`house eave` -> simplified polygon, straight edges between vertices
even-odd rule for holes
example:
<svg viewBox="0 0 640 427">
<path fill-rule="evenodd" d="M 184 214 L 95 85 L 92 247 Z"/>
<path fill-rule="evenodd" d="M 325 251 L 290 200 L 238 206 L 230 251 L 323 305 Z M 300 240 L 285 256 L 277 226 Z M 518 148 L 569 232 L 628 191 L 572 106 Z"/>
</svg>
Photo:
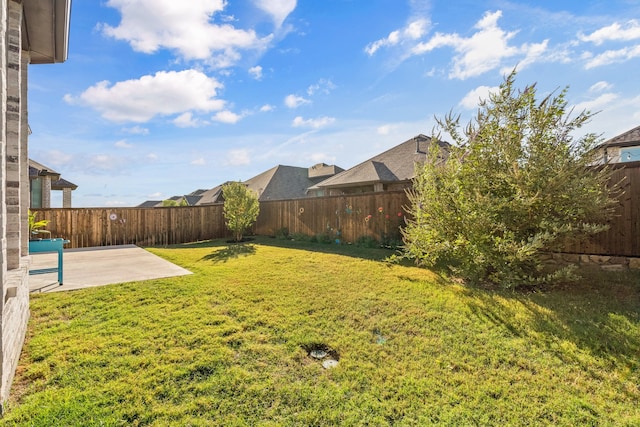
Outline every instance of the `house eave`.
<svg viewBox="0 0 640 427">
<path fill-rule="evenodd" d="M 67 60 L 68 54 L 71 0 L 23 0 L 23 28 L 22 49 L 30 52 L 30 64 L 46 64 L 63 62 Z"/>
</svg>

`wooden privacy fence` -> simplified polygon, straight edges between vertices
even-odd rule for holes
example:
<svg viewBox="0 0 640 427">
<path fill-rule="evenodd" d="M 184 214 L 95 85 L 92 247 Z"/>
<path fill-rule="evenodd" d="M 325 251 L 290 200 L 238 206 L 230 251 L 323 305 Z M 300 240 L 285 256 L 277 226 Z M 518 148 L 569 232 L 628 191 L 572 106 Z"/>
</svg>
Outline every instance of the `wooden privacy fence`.
<svg viewBox="0 0 640 427">
<path fill-rule="evenodd" d="M 222 205 L 212 205 L 210 206 L 154 208 L 74 208 L 52 209 L 36 209 L 38 221 L 44 219 L 51 221 L 45 228 L 51 232 L 51 237 L 62 237 L 70 241 L 68 247 L 75 248 L 129 244 L 135 244 L 141 246 L 162 246 L 223 237 L 227 233 L 222 214 Z"/>
<path fill-rule="evenodd" d="M 616 183 L 620 182 L 623 193 L 620 198 L 613 218 L 609 223 L 610 227 L 607 231 L 600 233 L 581 243 L 570 244 L 565 248 L 565 252 L 585 254 L 636 257 L 640 257 L 640 162 L 625 163 L 615 164 L 611 182 Z"/>
<path fill-rule="evenodd" d="M 370 237 L 378 241 L 391 240 L 400 240 L 400 227 L 404 224 L 405 214 L 403 207 L 409 203 L 404 191 L 392 192 L 370 193 L 363 195 L 348 195 L 299 199 L 282 201 L 268 201 L 260 203 L 260 213 L 255 230 L 257 235 L 273 235 L 284 229 L 291 233 L 299 233 L 307 235 L 321 235 L 333 241 L 337 240 L 342 243 L 353 242 L 362 237 Z"/>
<path fill-rule="evenodd" d="M 231 236 L 224 223 L 222 204 L 205 206 L 145 208 L 88 208 L 34 209 L 39 220 L 49 220 L 47 227 L 53 237 L 62 237 L 70 241 L 68 247 L 75 248 L 129 244 L 144 246 L 161 246 L 227 237 Z M 408 202 L 404 191 L 372 194 L 261 202 L 259 216 L 253 230 L 257 235 L 274 235 L 286 228 L 290 234 L 322 235 L 333 241 L 337 239 L 343 242 L 353 242 L 361 236 L 369 236 L 376 240 L 400 238 L 399 226 L 404 223 L 404 211 L 402 207 Z"/>
<path fill-rule="evenodd" d="M 54 237 L 63 237 L 70 240 L 70 248 L 125 244 L 134 244 L 142 246 L 160 246 L 227 237 L 231 236 L 224 224 L 223 208 L 221 204 L 208 206 L 151 208 L 106 208 L 38 209 L 38 218 L 51 220 L 47 227 Z M 409 203 L 406 194 L 400 191 L 261 202 L 259 216 L 253 231 L 259 235 L 274 235 L 286 229 L 290 234 L 321 235 L 326 239 L 332 241 L 338 240 L 342 243 L 355 242 L 364 235 L 379 241 L 386 239 L 400 240 L 399 227 L 404 224 L 405 214 L 403 207 Z M 588 241 L 566 247 L 565 252 L 601 255 L 640 257 L 640 162 L 616 165 L 612 181 L 617 182 L 622 180 L 624 193 L 621 197 L 609 230 L 594 236 Z"/>
</svg>

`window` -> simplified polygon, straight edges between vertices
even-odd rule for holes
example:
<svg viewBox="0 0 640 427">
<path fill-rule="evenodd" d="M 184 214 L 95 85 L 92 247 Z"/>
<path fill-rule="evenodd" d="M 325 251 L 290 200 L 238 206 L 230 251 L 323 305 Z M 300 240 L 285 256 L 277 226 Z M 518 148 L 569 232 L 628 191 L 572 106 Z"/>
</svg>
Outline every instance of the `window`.
<svg viewBox="0 0 640 427">
<path fill-rule="evenodd" d="M 37 178 L 30 181 L 31 186 L 30 191 L 31 201 L 30 208 L 42 208 L 42 182 L 41 178 Z"/>
<path fill-rule="evenodd" d="M 620 152 L 620 161 L 623 162 L 627 162 L 640 161 L 640 146 L 636 146 L 638 147 L 634 147 L 622 148 Z"/>
</svg>

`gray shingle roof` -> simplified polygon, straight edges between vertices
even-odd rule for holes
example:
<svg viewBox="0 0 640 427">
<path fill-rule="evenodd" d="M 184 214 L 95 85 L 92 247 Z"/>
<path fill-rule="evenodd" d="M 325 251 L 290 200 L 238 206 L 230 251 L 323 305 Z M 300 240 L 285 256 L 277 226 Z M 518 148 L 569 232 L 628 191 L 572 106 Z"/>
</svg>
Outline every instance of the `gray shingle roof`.
<svg viewBox="0 0 640 427">
<path fill-rule="evenodd" d="M 218 203 L 222 203 L 222 184 L 213 188 L 200 193 L 200 198 L 196 204 L 197 205 L 206 205 Z"/>
<path fill-rule="evenodd" d="M 630 130 L 614 137 L 606 141 L 599 146 L 602 147 L 607 146 L 612 147 L 616 146 L 620 147 L 640 145 L 640 125 Z"/>
<path fill-rule="evenodd" d="M 201 195 L 197 195 L 189 194 L 190 195 L 185 195 L 184 198 L 186 201 L 188 206 L 193 206 L 197 205 L 198 201 L 201 199 Z"/>
<path fill-rule="evenodd" d="M 260 201 L 271 200 L 280 200 L 302 198 L 307 197 L 306 190 L 310 187 L 323 180 L 330 175 L 344 170 L 336 165 L 327 165 L 321 163 L 308 168 L 280 165 L 276 166 L 253 177 L 243 182 L 247 187 L 257 193 Z M 222 191 L 223 184 L 200 193 L 200 199 L 196 204 L 203 205 L 223 202 Z"/>
<path fill-rule="evenodd" d="M 415 162 L 424 162 L 432 138 L 420 134 L 380 154 L 317 184 L 314 188 L 343 187 L 381 182 L 386 183 L 408 181 L 415 176 Z M 450 144 L 440 140 L 439 145 L 444 149 L 448 149 Z"/>
<path fill-rule="evenodd" d="M 29 169 L 29 176 L 32 180 L 39 176 L 50 176 L 52 181 L 51 184 L 51 188 L 54 190 L 61 190 L 65 188 L 70 188 L 73 190 L 77 189 L 77 185 L 65 179 L 61 178 L 60 173 L 47 166 L 44 165 L 32 159 L 28 159 Z"/>
<path fill-rule="evenodd" d="M 310 180 L 308 168 L 290 166 L 278 165 L 244 182 L 249 188 L 257 193 L 260 201 L 269 200 L 274 200 L 293 199 L 306 197 L 306 189 L 320 180 Z"/>
<path fill-rule="evenodd" d="M 51 186 L 52 190 L 62 190 L 65 188 L 69 188 L 73 190 L 77 189 L 77 185 L 70 182 L 62 178 L 59 179 L 54 181 L 52 181 Z"/>
<path fill-rule="evenodd" d="M 50 175 L 55 179 L 59 179 L 60 174 L 51 168 L 40 163 L 35 161 L 36 160 L 29 159 L 28 164 L 29 162 L 29 176 L 33 178 L 39 176 L 46 175 Z"/>
<path fill-rule="evenodd" d="M 138 205 L 137 207 L 143 207 L 147 208 L 154 207 L 158 207 L 162 206 L 163 201 L 156 201 L 148 200 L 150 201 L 146 201 Z"/>
</svg>

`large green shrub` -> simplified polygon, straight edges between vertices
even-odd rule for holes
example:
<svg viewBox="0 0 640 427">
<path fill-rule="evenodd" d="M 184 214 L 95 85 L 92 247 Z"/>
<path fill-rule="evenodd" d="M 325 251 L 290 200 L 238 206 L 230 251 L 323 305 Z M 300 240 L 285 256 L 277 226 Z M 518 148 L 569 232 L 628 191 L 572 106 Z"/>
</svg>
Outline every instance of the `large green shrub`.
<svg viewBox="0 0 640 427">
<path fill-rule="evenodd" d="M 540 260 L 541 252 L 561 249 L 562 243 L 604 230 L 615 200 L 614 188 L 606 185 L 611 175 L 607 168 L 593 168 L 594 152 L 598 139 L 593 133 L 576 139 L 573 134 L 593 116 L 586 110 L 572 117 L 567 109 L 566 88 L 556 96 L 551 94 L 540 101 L 536 99 L 536 86 L 529 86 L 521 91 L 514 89 L 515 75 L 513 71 L 496 92 L 480 103 L 477 115 L 466 127 L 461 128 L 459 116 L 450 115 L 438 121 L 439 128 L 450 135 L 454 142 L 446 161 L 434 143 L 428 160 L 417 171 L 413 190 L 409 192 L 411 220 L 403 231 L 405 255 L 429 266 L 445 265 L 467 281 L 496 283 L 506 287 L 547 282 L 572 275 L 568 267 L 550 270 Z"/>
<path fill-rule="evenodd" d="M 234 233 L 234 240 L 238 242 L 242 241 L 244 231 L 250 228 L 257 219 L 259 212 L 259 203 L 257 195 L 243 184 L 239 182 L 226 183 L 222 188 L 223 196 L 224 200 L 223 211 L 227 227 Z"/>
</svg>

